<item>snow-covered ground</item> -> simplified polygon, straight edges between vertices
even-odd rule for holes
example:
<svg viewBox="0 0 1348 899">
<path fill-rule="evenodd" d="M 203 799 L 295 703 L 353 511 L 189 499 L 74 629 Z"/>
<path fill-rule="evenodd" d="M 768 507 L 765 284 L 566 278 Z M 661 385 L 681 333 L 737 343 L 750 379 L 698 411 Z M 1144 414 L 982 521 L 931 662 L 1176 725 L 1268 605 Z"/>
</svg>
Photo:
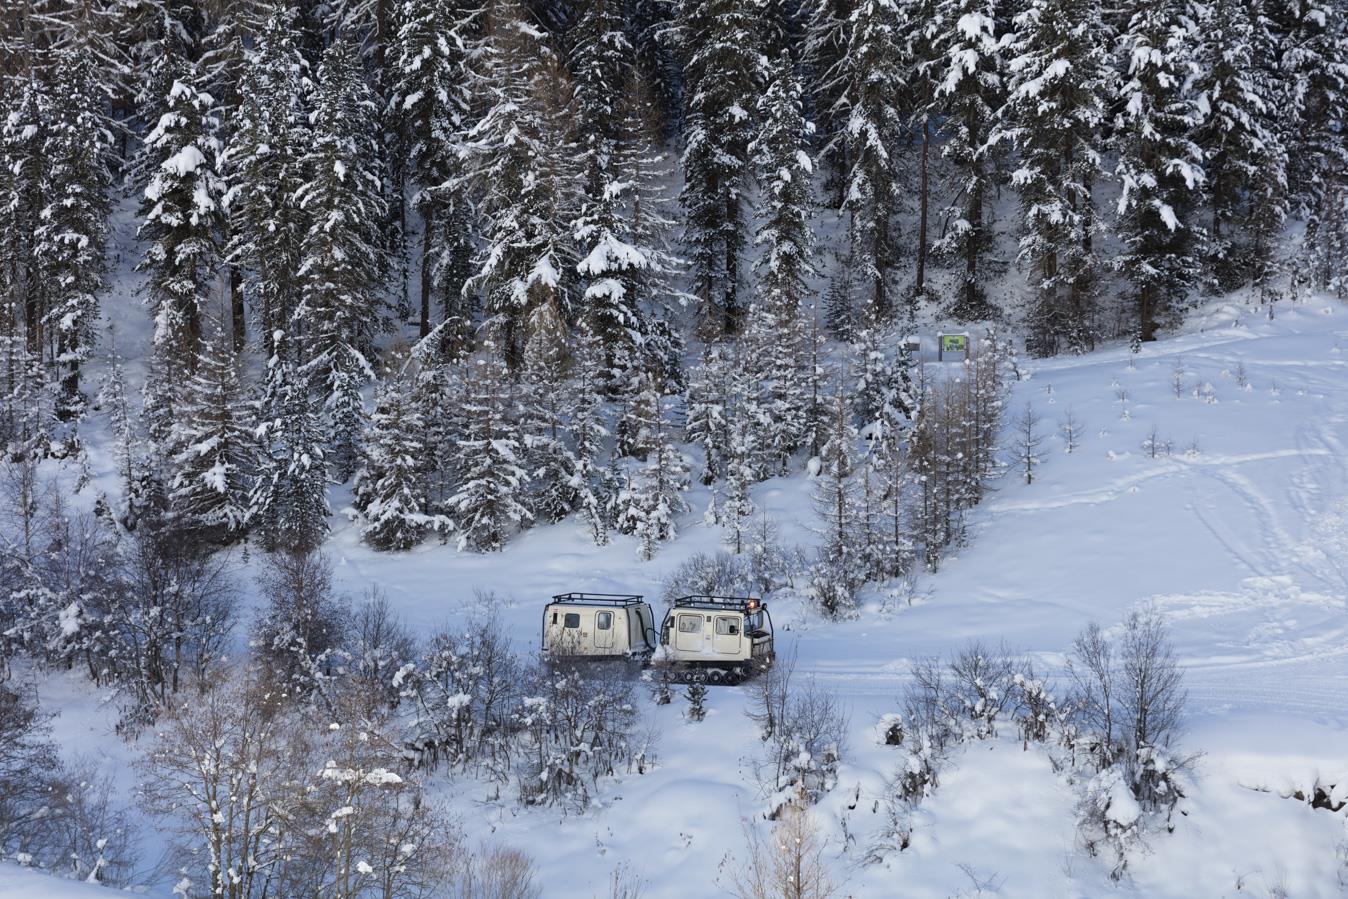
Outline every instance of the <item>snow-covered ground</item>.
<svg viewBox="0 0 1348 899">
<path fill-rule="evenodd" d="M 1012 416 L 1031 402 L 1043 419 L 1043 463 L 1030 486 L 1010 470 L 971 518 L 969 543 L 918 584 L 918 600 L 897 606 L 873 592 L 857 620 L 832 624 L 791 603 L 774 609 L 780 650 L 797 645 L 800 673 L 839 693 L 850 712 L 849 743 L 837 787 L 814 811 L 829 840 L 827 856 L 845 895 L 860 897 L 978 895 L 1025 897 L 1132 895 L 1152 897 L 1265 896 L 1325 897 L 1342 895 L 1336 846 L 1348 838 L 1348 813 L 1312 809 L 1283 795 L 1322 782 L 1348 784 L 1348 311 L 1330 300 L 1283 308 L 1271 323 L 1242 305 L 1213 305 L 1174 336 L 1143 348 L 1131 367 L 1126 347 L 1028 364 L 1011 402 Z M 1043 753 L 1009 740 L 978 743 L 962 749 L 917 818 L 912 846 L 877 865 L 862 865 L 864 850 L 884 820 L 880 793 L 901 755 L 874 739 L 877 718 L 898 708 L 911 660 L 949 653 L 976 637 L 1030 654 L 1041 668 L 1058 673 L 1073 636 L 1090 620 L 1111 628 L 1139 603 L 1154 603 L 1170 624 L 1190 692 L 1184 749 L 1204 753 L 1175 832 L 1152 834 L 1121 885 L 1074 843 L 1074 790 Z M 437 780 L 471 834 L 518 846 L 535 856 L 548 899 L 604 896 L 610 871 L 623 862 L 646 878 L 648 899 L 724 895 L 724 865 L 743 863 L 744 826 L 765 826 L 750 769 L 760 747 L 740 688 L 714 688 L 705 722 L 685 723 L 682 702 L 647 709 L 658 731 L 657 763 L 648 773 L 611 781 L 592 810 L 573 817 L 488 800 L 488 785 Z M 700 523 L 706 494 L 696 491 L 679 538 L 650 563 L 639 563 L 629 537 L 596 550 L 577 522 L 531 530 L 496 555 L 467 555 L 432 542 L 409 554 L 374 554 L 343 519 L 329 545 L 343 589 L 355 598 L 377 584 L 419 636 L 475 613 L 489 590 L 522 651 L 536 645 L 541 604 L 551 593 L 572 590 L 660 594 L 661 580 L 691 554 L 718 549 L 721 533 Z M 128 789 L 134 778 L 125 765 L 138 752 L 110 734 L 110 713 L 77 682 L 55 676 L 43 688 L 45 703 L 64 711 L 56 735 L 72 751 L 105 756 Z M 809 479 L 799 475 L 755 487 L 753 501 L 778 521 L 785 543 L 812 541 Z M 88 896 L 90 887 L 41 892 L 34 875 L 0 864 L 0 897 Z M 1069 409 L 1082 424 L 1081 446 L 1068 455 L 1056 430 Z M 1153 429 L 1169 454 L 1146 451 Z"/>
</svg>

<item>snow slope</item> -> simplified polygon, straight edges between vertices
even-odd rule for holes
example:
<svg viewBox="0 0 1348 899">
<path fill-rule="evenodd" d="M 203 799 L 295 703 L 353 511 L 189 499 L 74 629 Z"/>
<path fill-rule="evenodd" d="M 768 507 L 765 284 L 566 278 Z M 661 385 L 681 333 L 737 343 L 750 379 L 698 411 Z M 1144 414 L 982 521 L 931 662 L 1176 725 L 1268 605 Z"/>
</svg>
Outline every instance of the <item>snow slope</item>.
<svg viewBox="0 0 1348 899">
<path fill-rule="evenodd" d="M 849 745 L 838 786 L 814 812 L 828 836 L 831 869 L 851 897 L 978 895 L 1029 897 L 1124 895 L 1179 897 L 1268 895 L 1279 886 L 1298 898 L 1342 895 L 1335 846 L 1348 838 L 1348 812 L 1331 813 L 1283 797 L 1324 777 L 1348 782 L 1348 361 L 1348 308 L 1323 300 L 1284 309 L 1270 323 L 1241 305 L 1215 305 L 1192 319 L 1183 333 L 1144 347 L 1131 367 L 1126 348 L 1029 364 L 1010 404 L 1013 416 L 1031 402 L 1044 420 L 1043 464 L 1030 486 L 1010 470 L 971 520 L 970 543 L 918 585 L 919 600 L 896 606 L 875 591 L 857 620 L 832 624 L 789 602 L 774 607 L 780 650 L 795 641 L 801 671 L 840 693 L 850 710 Z M 1194 789 L 1174 833 L 1152 835 L 1121 885 L 1074 843 L 1073 790 L 1042 753 L 1002 740 L 963 749 L 920 814 L 911 848 L 875 866 L 859 861 L 883 820 L 877 801 L 900 756 L 872 736 L 878 716 L 897 709 L 911 660 L 957 649 L 975 637 L 1031 654 L 1052 675 L 1075 634 L 1090 620 L 1112 628 L 1138 603 L 1153 603 L 1170 622 L 1190 693 L 1186 749 L 1203 752 Z M 742 861 L 743 826 L 754 826 L 763 804 L 750 774 L 758 743 L 739 688 L 716 688 L 702 724 L 682 721 L 682 704 L 648 710 L 659 733 L 655 769 L 611 784 L 592 811 L 572 818 L 488 800 L 489 786 L 439 781 L 471 834 L 517 845 L 537 858 L 549 899 L 603 896 L 610 871 L 624 861 L 648 879 L 647 899 L 724 895 L 722 865 Z M 341 584 L 353 597 L 378 584 L 418 635 L 492 605 L 512 628 L 521 651 L 535 647 L 543 599 L 564 589 L 658 593 L 661 580 L 692 553 L 717 549 L 720 533 L 699 523 L 706 493 L 696 492 L 679 539 L 650 563 L 637 563 L 630 538 L 596 550 L 576 522 L 531 530 L 497 555 L 467 555 L 433 543 L 407 554 L 379 555 L 360 545 L 354 527 L 340 521 L 330 545 Z M 785 543 L 812 541 L 808 480 L 799 476 L 758 485 L 753 500 L 779 521 Z M 61 736 L 85 730 L 109 745 L 105 719 L 59 681 L 48 686 L 47 701 L 72 707 Z M 21 886 L 34 876 L 0 865 L 0 897 L 45 895 Z M 1069 455 L 1055 429 L 1069 408 L 1085 427 L 1079 448 Z M 1172 450 L 1155 456 L 1143 448 L 1153 430 Z M 1182 368 L 1180 396 L 1172 384 L 1177 364 Z"/>
</svg>

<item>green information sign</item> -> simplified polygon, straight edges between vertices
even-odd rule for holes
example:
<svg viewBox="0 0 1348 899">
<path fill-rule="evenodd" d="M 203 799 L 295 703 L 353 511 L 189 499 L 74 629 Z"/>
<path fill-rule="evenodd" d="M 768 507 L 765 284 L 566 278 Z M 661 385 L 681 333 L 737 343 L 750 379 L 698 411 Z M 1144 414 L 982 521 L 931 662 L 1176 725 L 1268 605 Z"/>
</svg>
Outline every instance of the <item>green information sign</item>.
<svg viewBox="0 0 1348 899">
<path fill-rule="evenodd" d="M 964 335 L 942 335 L 941 340 L 941 349 L 943 353 L 948 352 L 967 352 L 968 337 Z"/>
</svg>

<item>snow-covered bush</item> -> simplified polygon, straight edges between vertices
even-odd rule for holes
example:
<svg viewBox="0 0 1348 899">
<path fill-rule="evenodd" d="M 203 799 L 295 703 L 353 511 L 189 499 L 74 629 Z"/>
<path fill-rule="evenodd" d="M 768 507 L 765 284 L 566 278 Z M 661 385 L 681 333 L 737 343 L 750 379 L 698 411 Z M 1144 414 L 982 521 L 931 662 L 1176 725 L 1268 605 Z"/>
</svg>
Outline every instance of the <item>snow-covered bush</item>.
<svg viewBox="0 0 1348 899">
<path fill-rule="evenodd" d="M 689 703 L 685 716 L 689 721 L 700 722 L 706 717 L 706 709 L 705 705 L 708 692 L 705 676 L 696 673 L 689 681 L 685 689 L 685 695 Z"/>
<path fill-rule="evenodd" d="M 530 805 L 558 805 L 578 811 L 589 805 L 601 780 L 624 770 L 643 770 L 648 759 L 646 741 L 637 729 L 639 721 L 630 681 L 612 672 L 596 671 L 588 678 L 575 668 L 555 669 L 541 664 L 531 673 L 526 691 L 515 713 L 515 726 L 519 732 L 519 762 L 518 781 L 521 799 Z"/>
<path fill-rule="evenodd" d="M 1121 768 L 1111 766 L 1089 781 L 1077 805 L 1078 835 L 1084 848 L 1093 856 L 1104 855 L 1111 868 L 1110 877 L 1118 881 L 1125 873 L 1130 854 L 1142 845 L 1142 810 L 1132 793 Z"/>
<path fill-rule="evenodd" d="M 960 711 L 962 720 L 960 727 L 963 736 L 979 739 L 995 738 L 997 721 L 1014 699 L 1013 687 L 1017 663 L 1004 647 L 992 648 L 979 641 L 973 641 L 955 655 L 948 662 L 950 692 L 946 707 Z"/>
<path fill-rule="evenodd" d="M 810 679 L 799 687 L 793 687 L 789 677 L 781 682 L 777 699 L 777 718 L 771 735 L 766 741 L 764 761 L 759 768 L 759 778 L 769 797 L 769 815 L 774 817 L 784 804 L 795 801 L 814 803 L 836 785 L 838 767 L 846 749 L 847 714 L 837 695 Z"/>
<path fill-rule="evenodd" d="M 57 748 L 50 740 L 49 717 L 41 712 L 34 692 L 22 685 L 0 682 L 0 856 L 24 857 L 27 863 L 70 877 L 116 886 L 124 886 L 135 865 L 134 838 L 125 813 L 113 802 L 110 778 L 86 762 L 67 766 L 58 759 Z"/>
<path fill-rule="evenodd" d="M 674 599 L 688 595 L 717 595 L 728 596 L 751 595 L 754 585 L 745 557 L 718 550 L 714 554 L 695 553 L 679 566 L 663 581 L 663 597 L 666 603 L 672 603 Z"/>
<path fill-rule="evenodd" d="M 345 602 L 334 593 L 331 561 L 322 553 L 277 552 L 268 557 L 259 576 L 259 585 L 267 603 L 254 625 L 253 650 L 276 680 L 301 696 L 310 696 L 321 690 L 325 681 L 339 673 L 344 666 L 350 611 Z"/>
<path fill-rule="evenodd" d="M 511 754 L 511 731 L 524 673 L 520 660 L 513 653 L 498 620 L 491 614 L 469 623 L 461 632 L 442 632 L 432 637 L 421 660 L 413 667 L 401 669 L 395 677 L 415 705 L 414 731 L 410 746 L 417 766 L 434 769 L 441 761 L 452 767 L 468 768 L 482 763 L 498 776 L 504 776 Z"/>
</svg>

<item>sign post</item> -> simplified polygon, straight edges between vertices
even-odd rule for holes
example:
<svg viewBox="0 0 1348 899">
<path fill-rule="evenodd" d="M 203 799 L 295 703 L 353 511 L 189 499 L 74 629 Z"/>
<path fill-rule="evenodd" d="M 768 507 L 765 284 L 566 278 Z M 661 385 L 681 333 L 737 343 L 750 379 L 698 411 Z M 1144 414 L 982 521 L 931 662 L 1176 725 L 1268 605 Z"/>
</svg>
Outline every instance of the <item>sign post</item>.
<svg viewBox="0 0 1348 899">
<path fill-rule="evenodd" d="M 964 358 L 968 358 L 968 350 L 969 334 L 937 334 L 938 348 L 938 361 L 944 361 L 947 353 L 960 353 Z"/>
</svg>

